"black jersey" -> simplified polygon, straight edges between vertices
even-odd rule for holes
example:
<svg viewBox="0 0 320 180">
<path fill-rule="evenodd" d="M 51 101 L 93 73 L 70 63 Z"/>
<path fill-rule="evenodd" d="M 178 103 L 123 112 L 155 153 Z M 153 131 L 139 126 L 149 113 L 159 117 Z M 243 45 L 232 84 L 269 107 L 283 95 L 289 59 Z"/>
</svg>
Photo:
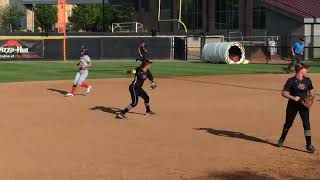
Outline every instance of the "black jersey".
<svg viewBox="0 0 320 180">
<path fill-rule="evenodd" d="M 140 53 L 143 55 L 141 56 L 145 56 L 147 52 L 146 46 L 144 45 L 140 45 L 139 47 Z"/>
<path fill-rule="evenodd" d="M 148 79 L 153 82 L 153 76 L 150 70 L 146 70 L 148 71 L 144 74 L 146 74 Z M 144 67 L 144 65 L 145 61 L 143 60 L 142 59 L 142 64 L 140 66 L 136 68 L 136 72 L 137 72 Z"/>
<path fill-rule="evenodd" d="M 297 79 L 297 77 L 295 76 L 287 80 L 286 84 L 284 85 L 284 89 L 282 90 L 289 92 L 291 96 L 297 96 L 301 98 L 305 98 L 312 89 L 313 91 L 313 87 L 311 79 L 307 77 L 305 77 L 301 80 Z"/>
<path fill-rule="evenodd" d="M 152 73 L 147 73 L 150 71 L 144 72 L 141 68 L 139 69 L 138 69 L 135 75 L 133 82 L 130 84 L 136 88 L 142 88 L 145 80 L 148 79 L 151 81 L 152 81 L 149 74 L 150 74 Z"/>
</svg>

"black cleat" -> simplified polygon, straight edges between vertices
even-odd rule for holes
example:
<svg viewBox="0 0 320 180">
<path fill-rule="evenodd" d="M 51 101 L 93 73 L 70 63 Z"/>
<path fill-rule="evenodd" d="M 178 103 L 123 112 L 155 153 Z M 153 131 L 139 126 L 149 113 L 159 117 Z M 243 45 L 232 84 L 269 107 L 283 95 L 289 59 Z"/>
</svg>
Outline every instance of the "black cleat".
<svg viewBox="0 0 320 180">
<path fill-rule="evenodd" d="M 316 149 L 313 145 L 308 145 L 310 146 L 306 146 L 306 149 L 308 153 L 315 153 Z"/>
<path fill-rule="evenodd" d="M 116 115 L 116 118 L 119 119 L 125 119 L 128 118 L 124 115 L 126 114 L 120 113 Z"/>
<path fill-rule="evenodd" d="M 152 111 L 148 111 L 147 113 L 146 111 L 146 115 L 152 116 L 156 115 L 156 113 Z"/>
<path fill-rule="evenodd" d="M 284 139 L 279 139 L 278 143 L 278 147 L 283 147 L 284 143 Z"/>
</svg>

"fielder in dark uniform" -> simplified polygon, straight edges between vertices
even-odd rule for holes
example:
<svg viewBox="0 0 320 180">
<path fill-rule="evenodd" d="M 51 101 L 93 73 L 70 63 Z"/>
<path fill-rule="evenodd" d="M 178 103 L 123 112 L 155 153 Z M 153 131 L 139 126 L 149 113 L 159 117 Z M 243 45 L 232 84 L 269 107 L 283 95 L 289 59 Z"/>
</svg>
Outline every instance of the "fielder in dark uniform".
<svg viewBox="0 0 320 180">
<path fill-rule="evenodd" d="M 139 69 L 143 68 L 145 62 L 148 61 L 146 57 L 146 54 L 150 52 L 147 50 L 145 42 L 142 42 L 138 48 L 138 56 L 140 57 L 136 58 L 136 61 L 140 61 L 142 62 L 140 66 L 134 69 L 128 70 L 127 73 L 130 74 L 135 74 Z M 147 74 L 150 79 L 150 81 L 153 81 L 153 76 L 150 70 L 147 70 Z"/>
<path fill-rule="evenodd" d="M 150 110 L 150 106 L 149 103 L 150 99 L 148 95 L 143 88 L 143 85 L 146 79 L 149 79 L 151 82 L 151 88 L 155 89 L 156 85 L 154 81 L 153 82 L 153 77 L 149 75 L 151 75 L 151 73 L 146 73 L 151 70 L 152 62 L 147 60 L 142 64 L 141 68 L 138 68 L 133 81 L 130 85 L 129 87 L 129 91 L 131 96 L 132 103 L 129 105 L 122 111 L 118 114 L 117 114 L 116 118 L 122 119 L 126 118 L 125 114 L 135 107 L 137 106 L 139 97 L 141 97 L 144 101 L 146 109 L 146 114 L 149 115 L 155 115 L 155 113 Z"/>
<path fill-rule="evenodd" d="M 147 50 L 145 42 L 143 42 L 139 45 L 138 50 L 138 55 L 139 57 L 135 60 L 138 61 L 138 60 L 143 62 L 147 60 L 146 54 L 150 52 Z"/>
<path fill-rule="evenodd" d="M 142 42 L 138 49 L 139 58 L 136 59 L 137 62 L 138 60 L 142 61 L 142 63 L 138 68 L 137 66 L 136 71 L 139 69 L 143 68 L 145 62 L 148 61 L 146 57 L 146 54 L 150 52 L 147 50 L 145 42 Z M 153 76 L 150 70 L 148 69 L 146 73 L 150 81 L 153 81 Z"/>
<path fill-rule="evenodd" d="M 278 142 L 278 147 L 282 147 L 289 130 L 291 127 L 298 112 L 299 112 L 301 118 L 303 122 L 303 125 L 306 143 L 306 150 L 310 153 L 314 153 L 316 148 L 312 145 L 311 138 L 311 128 L 309 118 L 309 108 L 305 107 L 300 101 L 306 97 L 310 94 L 313 95 L 313 87 L 312 82 L 310 78 L 306 77 L 308 71 L 307 69 L 309 66 L 300 63 L 295 66 L 296 75 L 293 77 L 287 80 L 282 93 L 282 96 L 288 99 L 288 102 L 286 112 L 286 118 L 281 137 Z"/>
</svg>

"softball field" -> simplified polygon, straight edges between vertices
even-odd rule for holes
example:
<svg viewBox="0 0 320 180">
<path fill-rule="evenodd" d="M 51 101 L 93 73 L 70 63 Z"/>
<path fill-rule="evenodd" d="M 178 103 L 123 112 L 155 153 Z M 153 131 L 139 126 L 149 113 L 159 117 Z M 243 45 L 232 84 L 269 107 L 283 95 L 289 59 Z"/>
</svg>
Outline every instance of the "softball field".
<svg viewBox="0 0 320 180">
<path fill-rule="evenodd" d="M 148 90 L 151 100 L 151 107 L 158 115 L 151 117 L 143 115 L 144 109 L 142 101 L 134 111 L 128 114 L 128 120 L 119 120 L 114 118 L 116 112 L 126 106 L 131 100 L 127 89 L 132 78 L 96 80 L 88 80 L 94 87 L 92 93 L 86 96 L 81 94 L 67 99 L 63 94 L 70 88 L 72 81 L 33 82 L 0 84 L 1 102 L 0 140 L 2 145 L 0 149 L 0 179 L 39 180 L 86 180 L 98 179 L 169 180 L 173 179 L 194 180 L 220 179 L 224 180 L 235 179 L 320 179 L 320 153 L 310 154 L 305 152 L 305 143 L 301 120 L 297 118 L 288 136 L 285 148 L 280 149 L 275 147 L 284 121 L 286 101 L 280 94 L 283 84 L 290 75 L 227 75 L 221 76 L 163 78 L 156 79 L 159 86 L 155 91 Z M 313 131 L 313 144 L 320 149 L 320 110 L 319 96 L 311 111 L 311 120 Z M 320 74 L 311 74 L 315 87 L 319 87 Z"/>
</svg>

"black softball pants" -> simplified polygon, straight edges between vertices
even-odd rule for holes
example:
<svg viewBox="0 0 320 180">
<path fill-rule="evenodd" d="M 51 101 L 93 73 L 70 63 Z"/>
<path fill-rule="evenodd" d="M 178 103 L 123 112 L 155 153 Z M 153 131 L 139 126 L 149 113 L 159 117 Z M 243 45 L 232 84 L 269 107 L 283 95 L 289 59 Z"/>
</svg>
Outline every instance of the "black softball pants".
<svg viewBox="0 0 320 180">
<path fill-rule="evenodd" d="M 289 101 L 287 106 L 286 113 L 286 120 L 284 126 L 284 128 L 289 130 L 291 127 L 293 123 L 298 112 L 302 120 L 304 129 L 305 131 L 307 130 L 311 130 L 309 118 L 309 108 L 307 108 L 300 103 L 299 102 Z"/>
<path fill-rule="evenodd" d="M 131 97 L 132 103 L 130 104 L 132 107 L 133 109 L 136 105 L 137 106 L 139 98 L 140 96 L 143 99 L 145 104 L 148 105 L 150 99 L 147 93 L 141 88 L 136 88 L 132 85 L 129 86 L 129 90 Z"/>
</svg>

